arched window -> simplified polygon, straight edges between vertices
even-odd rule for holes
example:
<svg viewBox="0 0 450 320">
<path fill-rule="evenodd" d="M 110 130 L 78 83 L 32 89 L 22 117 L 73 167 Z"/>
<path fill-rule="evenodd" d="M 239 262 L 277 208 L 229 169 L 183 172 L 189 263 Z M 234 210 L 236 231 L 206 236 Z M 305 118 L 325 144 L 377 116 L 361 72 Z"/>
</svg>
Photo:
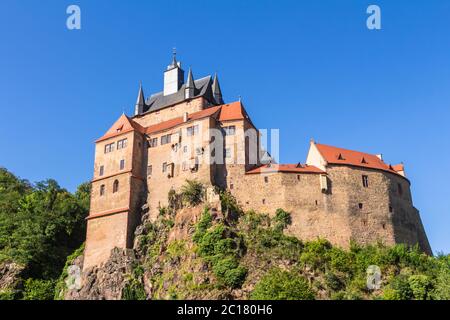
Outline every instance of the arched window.
<svg viewBox="0 0 450 320">
<path fill-rule="evenodd" d="M 113 193 L 116 193 L 118 191 L 119 187 L 119 181 L 117 180 L 115 180 L 113 184 Z"/>
<path fill-rule="evenodd" d="M 103 196 L 105 193 L 105 185 L 101 185 L 100 188 L 100 196 Z"/>
</svg>

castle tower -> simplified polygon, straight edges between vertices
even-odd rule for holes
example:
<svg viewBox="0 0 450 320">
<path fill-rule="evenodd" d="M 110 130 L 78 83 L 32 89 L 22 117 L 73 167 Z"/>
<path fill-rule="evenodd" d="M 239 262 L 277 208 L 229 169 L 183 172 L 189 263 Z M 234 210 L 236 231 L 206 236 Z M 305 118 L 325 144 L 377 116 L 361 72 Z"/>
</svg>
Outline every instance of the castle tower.
<svg viewBox="0 0 450 320">
<path fill-rule="evenodd" d="M 164 73 L 164 88 L 163 92 L 164 96 L 167 96 L 178 92 L 184 82 L 184 71 L 181 67 L 181 63 L 176 60 L 176 53 L 174 50 L 173 56 L 172 63 L 168 66 L 166 71 Z"/>
<path fill-rule="evenodd" d="M 142 192 L 145 187 L 143 158 L 145 142 L 143 134 L 145 129 L 123 114 L 106 133 L 105 135 L 96 141 L 94 172 L 94 177 L 92 183 L 90 213 L 87 219 L 87 230 L 84 269 L 103 263 L 109 258 L 111 250 L 115 247 L 122 248 L 128 248 L 132 247 L 133 234 L 135 227 L 139 220 Z"/>
</svg>

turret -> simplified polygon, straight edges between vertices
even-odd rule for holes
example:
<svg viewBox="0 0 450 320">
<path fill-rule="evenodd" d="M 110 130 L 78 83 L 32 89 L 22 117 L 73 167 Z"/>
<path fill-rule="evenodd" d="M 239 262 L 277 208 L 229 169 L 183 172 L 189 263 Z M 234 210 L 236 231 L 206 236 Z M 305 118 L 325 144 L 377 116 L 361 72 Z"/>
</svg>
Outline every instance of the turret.
<svg viewBox="0 0 450 320">
<path fill-rule="evenodd" d="M 185 99 L 190 99 L 194 97 L 195 95 L 195 84 L 194 82 L 191 68 L 189 68 L 189 70 L 186 84 L 185 89 Z"/>
<path fill-rule="evenodd" d="M 184 72 L 181 68 L 181 63 L 176 61 L 176 53 L 174 49 L 172 63 L 168 66 L 166 71 L 164 73 L 164 86 L 163 95 L 166 96 L 178 92 L 184 82 Z"/>
<path fill-rule="evenodd" d="M 145 105 L 145 99 L 143 90 L 142 85 L 142 83 L 140 83 L 140 85 L 137 99 L 135 107 L 135 115 L 138 115 L 143 113 Z"/>
<path fill-rule="evenodd" d="M 223 100 L 221 91 L 217 74 L 217 72 L 214 77 L 212 88 L 213 96 L 217 104 L 223 104 L 224 102 Z"/>
</svg>

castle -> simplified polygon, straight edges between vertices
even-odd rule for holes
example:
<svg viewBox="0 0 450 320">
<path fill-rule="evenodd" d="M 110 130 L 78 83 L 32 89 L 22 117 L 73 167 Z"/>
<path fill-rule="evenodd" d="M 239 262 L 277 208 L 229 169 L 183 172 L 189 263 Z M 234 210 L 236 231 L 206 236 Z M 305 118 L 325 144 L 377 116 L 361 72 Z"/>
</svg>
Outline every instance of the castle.
<svg viewBox="0 0 450 320">
<path fill-rule="evenodd" d="M 146 98 L 140 85 L 133 118 L 123 114 L 103 136 L 96 141 L 90 212 L 88 217 L 84 269 L 100 264 L 108 259 L 112 248 L 132 248 L 134 231 L 140 220 L 143 206 L 149 209 L 150 220 L 156 219 L 160 208 L 168 205 L 168 193 L 172 190 L 179 190 L 186 180 L 197 180 L 210 189 L 215 186 L 229 190 L 244 209 L 273 214 L 278 207 L 291 213 L 292 221 L 287 232 L 304 240 L 322 237 L 339 246 L 348 247 L 350 240 L 365 244 L 381 241 L 387 244 L 402 243 L 419 246 L 425 253 L 432 254 L 418 211 L 413 205 L 409 182 L 403 165 L 388 165 L 381 156 L 329 146 L 311 141 L 305 164 L 277 164 L 262 147 L 260 132 L 252 122 L 241 101 L 224 103 L 217 75 L 194 80 L 192 69 L 188 72 L 186 82 L 183 70 L 175 55 L 164 73 L 164 90 Z"/>
</svg>

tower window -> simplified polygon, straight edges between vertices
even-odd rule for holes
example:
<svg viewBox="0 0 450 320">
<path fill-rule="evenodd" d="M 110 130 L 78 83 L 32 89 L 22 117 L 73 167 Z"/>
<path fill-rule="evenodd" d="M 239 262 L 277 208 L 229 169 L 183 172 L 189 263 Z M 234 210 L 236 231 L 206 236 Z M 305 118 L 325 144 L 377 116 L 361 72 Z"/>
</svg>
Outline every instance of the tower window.
<svg viewBox="0 0 450 320">
<path fill-rule="evenodd" d="M 125 160 L 123 159 L 121 160 L 120 161 L 120 170 L 123 170 L 125 167 Z"/>
<path fill-rule="evenodd" d="M 268 177 L 264 177 L 264 182 L 267 183 L 269 182 L 269 178 Z"/>
<path fill-rule="evenodd" d="M 189 127 L 187 129 L 187 136 L 193 136 L 198 134 L 199 132 L 199 126 L 197 125 Z"/>
<path fill-rule="evenodd" d="M 165 135 L 161 136 L 161 145 L 163 145 L 167 144 L 171 142 L 171 134 L 167 134 L 169 135 Z"/>
<path fill-rule="evenodd" d="M 149 148 L 152 148 L 157 147 L 158 142 L 158 138 L 153 138 L 149 140 Z"/>
<path fill-rule="evenodd" d="M 113 184 L 113 193 L 114 193 L 118 192 L 119 188 L 119 181 L 117 180 L 115 180 Z"/>
<path fill-rule="evenodd" d="M 262 204 L 265 204 L 266 202 L 266 200 L 264 199 L 262 199 Z"/>
<path fill-rule="evenodd" d="M 151 176 L 152 174 L 152 165 L 149 165 L 147 168 L 147 176 Z"/>
<path fill-rule="evenodd" d="M 367 175 L 363 175 L 362 177 L 362 181 L 363 187 L 368 188 L 369 184 L 368 177 Z"/>
<path fill-rule="evenodd" d="M 117 143 L 117 150 L 122 149 L 127 147 L 127 139 L 122 139 L 124 140 L 119 140 Z"/>
<path fill-rule="evenodd" d="M 359 203 L 358 205 L 359 209 L 363 209 L 363 203 Z"/>
<path fill-rule="evenodd" d="M 114 150 L 115 143 L 112 143 L 105 145 L 105 149 L 104 152 L 107 153 L 113 152 Z"/>
<path fill-rule="evenodd" d="M 167 164 L 165 161 L 162 165 L 162 171 L 163 173 L 167 172 Z"/>
<path fill-rule="evenodd" d="M 300 181 L 301 177 L 300 175 L 297 175 L 297 180 Z"/>
<path fill-rule="evenodd" d="M 235 187 L 234 186 L 233 184 L 230 184 L 230 188 L 231 190 Z"/>
<path fill-rule="evenodd" d="M 228 136 L 235 135 L 236 127 L 234 126 L 223 127 L 225 135 Z"/>
<path fill-rule="evenodd" d="M 104 196 L 105 192 L 105 185 L 101 185 L 100 188 L 100 196 Z"/>
<path fill-rule="evenodd" d="M 401 197 L 403 195 L 403 191 L 402 186 L 399 182 L 398 185 L 398 193 Z"/>
<path fill-rule="evenodd" d="M 393 211 L 393 207 L 391 206 L 389 206 L 389 212 L 392 213 Z"/>
<path fill-rule="evenodd" d="M 99 176 L 103 176 L 104 174 L 104 166 L 102 166 L 104 165 L 100 166 L 99 172 Z"/>
</svg>

